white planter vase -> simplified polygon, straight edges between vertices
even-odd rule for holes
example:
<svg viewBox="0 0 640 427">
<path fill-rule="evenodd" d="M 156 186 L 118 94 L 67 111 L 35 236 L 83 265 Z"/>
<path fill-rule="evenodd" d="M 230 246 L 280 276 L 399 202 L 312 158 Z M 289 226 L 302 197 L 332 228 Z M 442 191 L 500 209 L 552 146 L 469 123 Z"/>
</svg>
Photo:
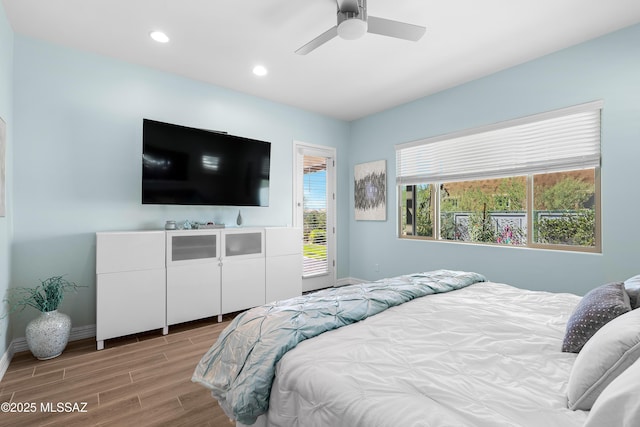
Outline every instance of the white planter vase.
<svg viewBox="0 0 640 427">
<path fill-rule="evenodd" d="M 26 339 L 29 349 L 36 358 L 40 360 L 45 360 L 54 358 L 60 355 L 66 347 L 69 338 L 71 327 L 71 320 L 69 316 L 54 310 L 49 312 L 42 312 L 40 316 L 29 322 L 26 328 Z"/>
</svg>

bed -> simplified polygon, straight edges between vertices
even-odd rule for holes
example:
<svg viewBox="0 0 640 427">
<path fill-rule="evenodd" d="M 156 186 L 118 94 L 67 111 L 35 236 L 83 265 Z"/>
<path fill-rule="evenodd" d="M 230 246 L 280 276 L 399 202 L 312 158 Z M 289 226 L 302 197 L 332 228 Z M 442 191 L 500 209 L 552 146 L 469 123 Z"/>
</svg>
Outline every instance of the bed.
<svg viewBox="0 0 640 427">
<path fill-rule="evenodd" d="M 295 311 L 307 303 L 304 297 L 248 310 L 250 320 L 229 327 L 196 368 L 193 379 L 211 390 L 225 411 L 238 425 L 273 426 L 416 426 L 433 427 L 456 426 L 532 426 L 584 426 L 590 411 L 573 408 L 567 398 L 570 379 L 578 354 L 560 351 L 567 332 L 567 323 L 583 299 L 573 294 L 530 291 L 488 281 L 482 275 L 475 275 L 458 287 L 459 272 L 440 271 L 395 278 L 356 286 L 356 292 L 368 295 L 382 285 L 404 286 L 413 281 L 428 282 L 429 292 L 416 296 L 402 288 L 403 301 L 397 303 L 390 294 L 366 300 L 365 306 L 374 309 L 361 319 L 363 303 L 357 304 L 358 315 L 352 319 L 342 310 L 320 309 L 338 321 L 341 327 L 323 326 L 326 330 L 316 334 L 299 325 L 292 329 L 305 331 L 303 338 L 282 344 L 282 338 L 272 340 L 266 313 Z M 354 290 L 338 288 L 320 292 L 322 299 L 332 309 Z M 266 404 L 256 404 L 251 394 L 236 389 L 268 389 Z M 632 334 L 640 343 L 640 316 L 636 315 Z M 629 365 L 640 355 L 640 344 L 630 343 L 633 353 Z M 455 286 L 441 275 L 455 275 Z M 243 374 L 250 364 L 257 364 L 257 370 Z M 317 309 L 319 304 L 316 300 L 309 305 Z M 245 413 L 243 405 L 254 406 Z M 272 362 L 273 371 L 264 368 Z"/>
</svg>

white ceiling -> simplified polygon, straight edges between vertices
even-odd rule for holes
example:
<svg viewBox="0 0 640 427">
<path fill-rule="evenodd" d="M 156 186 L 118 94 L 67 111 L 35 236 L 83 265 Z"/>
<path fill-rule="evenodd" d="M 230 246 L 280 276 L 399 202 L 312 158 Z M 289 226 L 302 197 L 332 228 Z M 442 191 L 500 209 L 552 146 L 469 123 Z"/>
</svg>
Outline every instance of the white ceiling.
<svg viewBox="0 0 640 427">
<path fill-rule="evenodd" d="M 412 42 L 371 34 L 353 41 L 335 38 L 306 56 L 295 55 L 294 50 L 336 24 L 336 0 L 1 0 L 15 33 L 144 65 L 344 120 L 353 120 L 469 81 L 627 26 L 640 22 L 640 0 L 368 0 L 368 15 L 427 26 L 426 34 L 419 42 Z M 148 37 L 149 31 L 162 29 L 172 40 L 167 44 L 158 44 Z M 258 78 L 252 74 L 253 65 L 263 64 L 270 70 L 267 76 Z"/>
</svg>

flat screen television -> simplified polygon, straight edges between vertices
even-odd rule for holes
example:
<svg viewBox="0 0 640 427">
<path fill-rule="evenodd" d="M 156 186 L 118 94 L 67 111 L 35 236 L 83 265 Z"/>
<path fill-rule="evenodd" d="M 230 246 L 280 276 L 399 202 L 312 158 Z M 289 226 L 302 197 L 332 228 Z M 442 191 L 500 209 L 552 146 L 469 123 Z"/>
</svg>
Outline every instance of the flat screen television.
<svg viewBox="0 0 640 427">
<path fill-rule="evenodd" d="M 185 205 L 260 206 L 268 206 L 270 165 L 270 143 L 214 131 L 193 128 L 146 119 L 143 119 L 142 189 L 142 204 Z"/>
</svg>

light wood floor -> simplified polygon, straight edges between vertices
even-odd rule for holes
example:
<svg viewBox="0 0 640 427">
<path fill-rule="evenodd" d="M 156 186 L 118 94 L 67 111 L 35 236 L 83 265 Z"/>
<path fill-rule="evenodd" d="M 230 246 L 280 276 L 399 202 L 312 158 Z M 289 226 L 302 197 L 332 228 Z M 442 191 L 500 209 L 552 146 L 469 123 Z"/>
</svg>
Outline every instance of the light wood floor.
<svg viewBox="0 0 640 427">
<path fill-rule="evenodd" d="M 233 426 L 206 388 L 190 381 L 195 366 L 233 316 L 226 316 L 221 324 L 212 319 L 169 328 L 169 335 L 161 336 L 161 331 L 106 341 L 104 350 L 96 351 L 94 338 L 70 342 L 62 355 L 49 361 L 38 361 L 28 351 L 15 355 L 0 385 L 0 402 L 10 402 L 16 410 L 22 404 L 36 411 L 31 413 L 12 413 L 0 412 L 0 426 L 148 426 L 202 426 L 229 427 Z M 64 412 L 66 403 L 70 409 L 82 409 L 82 402 L 86 403 L 86 412 Z M 52 412 L 47 406 L 57 409 L 59 401 L 63 405 L 60 412 Z"/>
</svg>

